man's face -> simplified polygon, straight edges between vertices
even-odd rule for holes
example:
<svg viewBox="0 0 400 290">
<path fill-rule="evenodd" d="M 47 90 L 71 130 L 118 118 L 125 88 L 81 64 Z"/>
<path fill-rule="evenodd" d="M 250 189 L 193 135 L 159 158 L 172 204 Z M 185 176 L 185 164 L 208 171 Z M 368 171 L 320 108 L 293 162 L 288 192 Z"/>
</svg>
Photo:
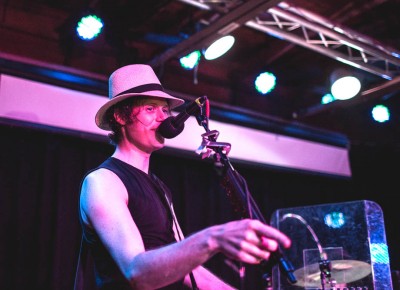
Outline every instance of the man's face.
<svg viewBox="0 0 400 290">
<path fill-rule="evenodd" d="M 133 108 L 132 113 L 132 122 L 126 125 L 127 140 L 141 150 L 150 153 L 163 147 L 164 147 L 164 139 L 157 131 L 157 129 L 163 120 L 170 116 L 170 110 L 167 102 L 165 99 L 153 98 L 146 98 L 141 103 L 141 104 Z"/>
</svg>

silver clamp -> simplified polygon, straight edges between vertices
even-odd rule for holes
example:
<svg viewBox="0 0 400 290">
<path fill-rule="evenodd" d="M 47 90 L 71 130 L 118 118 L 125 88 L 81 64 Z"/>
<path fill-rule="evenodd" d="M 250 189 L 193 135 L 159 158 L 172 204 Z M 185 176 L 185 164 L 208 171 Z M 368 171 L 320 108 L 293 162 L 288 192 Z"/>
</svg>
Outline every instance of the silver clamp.
<svg viewBox="0 0 400 290">
<path fill-rule="evenodd" d="M 231 143 L 221 142 L 216 142 L 217 139 L 219 135 L 219 131 L 213 130 L 200 135 L 202 136 L 202 142 L 201 144 L 195 152 L 200 155 L 201 155 L 202 159 L 207 158 L 217 153 L 217 162 L 219 158 L 218 153 L 221 153 L 227 155 L 230 151 L 231 147 Z"/>
</svg>

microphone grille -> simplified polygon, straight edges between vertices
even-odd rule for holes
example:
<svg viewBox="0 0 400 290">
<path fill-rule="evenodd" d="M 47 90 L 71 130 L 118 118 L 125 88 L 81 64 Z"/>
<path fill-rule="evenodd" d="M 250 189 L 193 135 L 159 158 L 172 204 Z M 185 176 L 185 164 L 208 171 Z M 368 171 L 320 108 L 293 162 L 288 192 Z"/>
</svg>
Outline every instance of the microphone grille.
<svg viewBox="0 0 400 290">
<path fill-rule="evenodd" d="M 174 117 L 170 116 L 172 117 L 169 117 L 162 122 L 158 128 L 158 130 L 161 136 L 162 136 L 165 138 L 170 139 L 175 137 L 179 135 L 184 129 L 184 123 L 182 123 L 176 127 L 175 127 L 173 123 Z"/>
</svg>

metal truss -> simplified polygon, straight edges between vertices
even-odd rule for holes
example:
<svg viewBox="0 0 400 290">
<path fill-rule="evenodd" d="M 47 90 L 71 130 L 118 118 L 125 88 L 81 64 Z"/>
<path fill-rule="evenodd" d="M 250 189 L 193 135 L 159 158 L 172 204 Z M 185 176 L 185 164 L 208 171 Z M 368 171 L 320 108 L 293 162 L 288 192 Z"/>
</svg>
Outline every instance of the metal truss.
<svg viewBox="0 0 400 290">
<path fill-rule="evenodd" d="M 292 6 L 284 2 L 252 0 L 240 3 L 232 1 L 178 0 L 187 4 L 195 6 L 200 9 L 219 12 L 223 11 L 225 15 L 201 31 L 195 34 L 151 61 L 151 65 L 156 66 L 175 56 L 182 56 L 197 47 L 199 48 L 219 36 L 229 33 L 243 25 L 266 33 L 270 35 L 302 46 L 339 61 L 389 80 L 400 74 L 400 52 L 387 47 L 375 40 L 332 22 L 327 19 L 298 7 Z M 235 7 L 230 10 L 229 3 L 235 3 Z M 225 8 L 221 10 L 221 4 Z"/>
<path fill-rule="evenodd" d="M 400 73 L 400 52 L 387 47 L 375 40 L 332 22 L 327 19 L 300 8 L 292 6 L 284 2 L 280 2 L 277 7 L 268 8 L 269 20 L 263 20 L 261 15 L 252 20 L 245 22 L 247 26 L 302 46 L 310 49 L 339 61 L 382 77 L 389 80 Z"/>
</svg>

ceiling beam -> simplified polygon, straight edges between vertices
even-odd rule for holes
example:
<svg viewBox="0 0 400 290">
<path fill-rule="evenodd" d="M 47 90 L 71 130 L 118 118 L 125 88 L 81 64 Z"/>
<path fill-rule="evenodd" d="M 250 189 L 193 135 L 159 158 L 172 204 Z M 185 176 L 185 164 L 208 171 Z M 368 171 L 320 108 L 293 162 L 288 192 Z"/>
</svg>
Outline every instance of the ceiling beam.
<svg viewBox="0 0 400 290">
<path fill-rule="evenodd" d="M 237 9 L 230 12 L 224 17 L 212 24 L 202 31 L 176 46 L 159 57 L 153 60 L 152 65 L 159 65 L 173 56 L 184 55 L 215 38 L 219 31 L 232 25 L 236 24 L 236 28 L 243 24 L 251 28 L 267 33 L 272 36 L 297 44 L 346 64 L 379 76 L 390 81 L 375 88 L 360 93 L 355 97 L 349 100 L 332 102 L 328 104 L 313 106 L 299 112 L 294 112 L 292 117 L 297 120 L 345 105 L 348 106 L 353 105 L 383 96 L 400 88 L 400 80 L 398 76 L 400 72 L 400 52 L 384 45 L 376 40 L 333 22 L 321 16 L 301 8 L 289 4 L 285 2 L 268 1 L 265 6 L 255 0 L 244 4 Z M 212 10 L 212 7 L 195 0 L 180 0 L 183 2 L 196 6 L 201 9 Z M 197 3 L 201 4 L 201 6 L 194 5 Z"/>
<path fill-rule="evenodd" d="M 243 25 L 248 21 L 264 11 L 276 5 L 281 1 L 273 0 L 266 1 L 264 0 L 252 0 L 243 3 L 208 26 L 184 40 L 175 46 L 169 49 L 160 55 L 152 59 L 148 64 L 153 67 L 159 67 L 172 58 L 184 56 L 197 49 L 201 50 L 205 46 L 210 44 L 218 38 L 224 35 L 226 35 Z"/>
<path fill-rule="evenodd" d="M 288 41 L 312 50 L 346 64 L 379 76 L 385 79 L 389 80 L 400 73 L 400 52 L 388 47 L 369 37 L 358 33 L 311 12 L 284 2 L 276 1 L 265 1 L 253 0 L 245 3 L 229 12 L 223 17 L 211 24 L 206 28 L 152 60 L 149 64 L 156 67 L 175 56 L 183 56 L 210 43 L 218 37 L 229 33 L 242 25 L 267 33 L 272 36 Z M 179 0 L 204 10 L 213 10 L 212 6 L 196 0 Z M 268 14 L 270 19 L 264 20 Z"/>
<path fill-rule="evenodd" d="M 273 16 L 267 21 L 258 18 L 245 24 L 248 26 L 266 32 L 271 35 L 292 42 L 320 53 L 346 64 L 379 76 L 385 79 L 390 79 L 399 74 L 400 64 L 400 52 L 385 46 L 376 40 L 334 23 L 323 17 L 300 8 L 294 7 L 282 2 L 276 7 L 271 8 L 267 11 Z"/>
</svg>

